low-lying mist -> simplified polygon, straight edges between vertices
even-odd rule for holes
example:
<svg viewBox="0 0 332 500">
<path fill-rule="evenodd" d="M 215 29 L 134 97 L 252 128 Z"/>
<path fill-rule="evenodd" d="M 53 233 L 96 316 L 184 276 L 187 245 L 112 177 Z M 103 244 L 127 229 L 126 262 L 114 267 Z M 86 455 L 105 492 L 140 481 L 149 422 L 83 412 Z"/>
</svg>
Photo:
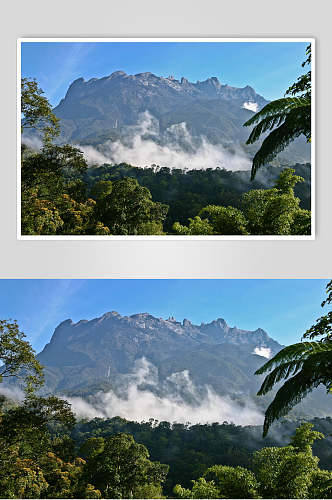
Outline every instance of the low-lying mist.
<svg viewBox="0 0 332 500">
<path fill-rule="evenodd" d="M 143 357 L 136 364 L 134 372 L 126 377 L 124 385 L 121 389 L 121 397 L 116 391 L 100 392 L 86 399 L 75 397 L 65 397 L 71 404 L 74 412 L 80 417 L 91 418 L 97 417 L 104 418 L 110 418 L 117 416 L 136 421 L 146 421 L 151 418 L 161 421 L 198 424 L 229 421 L 237 425 L 260 425 L 263 421 L 263 416 L 259 409 L 253 403 L 249 402 L 243 405 L 234 401 L 229 397 L 223 397 L 219 395 L 209 386 L 197 387 L 193 382 L 188 371 L 174 373 L 163 382 L 159 381 L 157 368 Z"/>
<path fill-rule="evenodd" d="M 235 152 L 227 151 L 222 145 L 214 145 L 203 136 L 195 139 L 189 131 L 185 122 L 172 125 L 160 134 L 159 121 L 146 111 L 140 115 L 138 125 L 127 127 L 121 140 L 113 141 L 109 140 L 97 148 L 87 145 L 78 145 L 89 164 L 96 164 L 111 163 L 116 164 L 124 162 L 139 167 L 158 165 L 163 167 L 194 170 L 219 167 L 234 171 L 241 170 L 249 170 L 251 166 L 251 161 L 240 148 Z"/>
</svg>

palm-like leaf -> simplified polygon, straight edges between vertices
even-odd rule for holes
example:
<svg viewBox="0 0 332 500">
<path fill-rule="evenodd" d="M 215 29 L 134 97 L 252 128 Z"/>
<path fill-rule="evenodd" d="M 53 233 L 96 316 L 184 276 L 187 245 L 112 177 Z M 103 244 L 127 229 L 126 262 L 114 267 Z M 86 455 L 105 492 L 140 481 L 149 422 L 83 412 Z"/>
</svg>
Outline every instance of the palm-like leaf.
<svg viewBox="0 0 332 500">
<path fill-rule="evenodd" d="M 298 403 L 311 391 L 320 384 L 324 384 L 329 390 L 331 386 L 332 360 L 332 341 L 328 339 L 317 342 L 306 342 L 294 344 L 283 349 L 257 371 L 256 374 L 261 374 L 270 372 L 264 380 L 260 389 L 257 395 L 263 395 L 270 391 L 276 383 L 283 379 L 288 379 L 278 391 L 274 399 L 266 411 L 263 432 L 266 435 L 270 426 L 273 421 L 287 413 L 292 407 Z"/>
<path fill-rule="evenodd" d="M 256 154 L 253 160 L 251 175 L 253 181 L 257 171 L 261 166 L 270 161 L 292 141 L 302 134 L 310 141 L 311 133 L 311 100 L 310 96 L 304 96 L 300 97 L 288 97 L 274 101 L 268 104 L 243 125 L 250 126 L 256 124 L 252 130 L 246 144 L 251 144 L 258 140 L 261 135 L 267 131 L 271 130 L 270 134 L 265 138 L 259 150 Z"/>
</svg>

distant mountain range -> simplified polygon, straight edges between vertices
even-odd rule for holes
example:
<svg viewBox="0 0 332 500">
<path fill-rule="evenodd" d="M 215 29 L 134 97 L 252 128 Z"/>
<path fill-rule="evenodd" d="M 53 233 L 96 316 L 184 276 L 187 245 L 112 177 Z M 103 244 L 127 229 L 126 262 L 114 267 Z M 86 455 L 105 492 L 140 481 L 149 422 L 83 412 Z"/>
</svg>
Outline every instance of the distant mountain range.
<svg viewBox="0 0 332 500">
<path fill-rule="evenodd" d="M 90 321 L 82 320 L 77 323 L 67 320 L 61 323 L 55 330 L 51 340 L 37 357 L 46 368 L 46 379 L 48 388 L 55 392 L 64 391 L 74 391 L 105 383 L 116 385 L 122 375 L 129 374 L 134 370 L 135 362 L 144 357 L 158 369 L 160 381 L 173 374 L 187 369 L 193 381 L 199 385 L 209 384 L 220 394 L 236 393 L 240 390 L 249 393 L 255 391 L 258 385 L 254 372 L 265 360 L 264 356 L 273 355 L 283 347 L 260 328 L 252 332 L 228 326 L 222 318 L 207 324 L 195 325 L 186 319 L 181 323 L 172 318 L 165 320 L 145 313 L 128 316 L 122 316 L 116 312 L 110 312 Z"/>
<path fill-rule="evenodd" d="M 253 373 L 270 357 L 276 354 L 283 346 L 273 339 L 261 328 L 251 331 L 231 327 L 221 318 L 205 324 L 195 325 L 185 318 L 181 323 L 171 317 L 167 319 L 157 318 L 148 313 L 142 313 L 124 317 L 113 311 L 91 320 L 82 320 L 76 323 L 69 319 L 64 321 L 57 326 L 50 341 L 38 356 L 39 361 L 44 365 L 46 382 L 45 392 L 66 395 L 70 397 L 78 396 L 89 397 L 101 392 L 111 391 L 124 398 L 129 385 L 134 379 L 138 390 L 148 390 L 162 398 L 171 393 L 176 383 L 177 395 L 191 404 L 190 397 L 195 393 L 196 402 L 200 390 L 203 399 L 209 386 L 217 396 L 230 398 L 242 404 L 255 400 L 263 410 L 271 397 L 258 398 L 254 397 L 263 379 Z M 309 416 L 322 416 L 330 414 L 329 400 L 324 391 L 316 390 L 297 409 L 297 414 Z M 151 372 L 142 376 L 142 368 Z"/>
<path fill-rule="evenodd" d="M 87 81 L 80 77 L 71 84 L 64 99 L 54 108 L 54 112 L 61 120 L 61 141 L 89 145 L 97 147 L 108 141 L 125 141 L 129 134 L 141 121 L 145 112 L 153 117 L 157 133 L 149 134 L 149 130 L 140 131 L 144 139 L 166 144 L 169 140 L 168 132 L 174 125 L 185 123 L 191 137 L 198 140 L 203 137 L 213 144 L 220 144 L 231 150 L 240 145 L 249 156 L 253 155 L 258 146 L 244 146 L 250 131 L 242 125 L 256 112 L 269 102 L 248 85 L 243 88 L 237 88 L 222 84 L 216 77 L 207 78 L 205 81 L 193 83 L 184 78 L 177 80 L 171 76 L 167 78 L 157 76 L 149 72 L 129 75 L 122 71 L 117 71 L 102 78 L 93 78 Z M 288 147 L 287 151 L 279 155 L 280 161 L 294 163 L 304 163 L 310 160 L 310 147 L 303 138 L 299 138 Z"/>
<path fill-rule="evenodd" d="M 193 381 L 198 385 L 210 384 L 219 394 L 235 393 L 240 390 L 248 393 L 256 391 L 259 382 L 253 375 L 254 371 L 264 362 L 265 358 L 278 352 L 282 346 L 261 329 L 252 332 L 228 326 L 222 318 L 207 324 L 194 325 L 187 319 L 181 323 L 172 318 L 165 320 L 145 313 L 128 316 L 122 316 L 116 312 L 110 312 L 90 321 L 82 320 L 77 323 L 67 320 L 61 323 L 55 330 L 51 340 L 37 357 L 46 368 L 46 385 L 52 392 L 89 390 L 89 387 L 107 383 L 115 387 L 123 375 L 133 373 L 135 362 L 143 357 L 157 368 L 160 380 L 164 380 L 174 373 L 188 370 Z"/>
</svg>

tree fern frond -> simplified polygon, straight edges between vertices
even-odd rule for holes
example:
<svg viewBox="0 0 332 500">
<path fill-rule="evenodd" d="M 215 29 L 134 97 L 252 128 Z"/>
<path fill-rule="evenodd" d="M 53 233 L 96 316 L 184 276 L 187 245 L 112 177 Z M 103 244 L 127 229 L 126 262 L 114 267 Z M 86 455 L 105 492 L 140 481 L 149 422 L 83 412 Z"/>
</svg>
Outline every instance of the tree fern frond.
<svg viewBox="0 0 332 500">
<path fill-rule="evenodd" d="M 272 116 L 269 116 L 261 120 L 261 122 L 254 127 L 251 132 L 248 139 L 247 138 L 246 144 L 252 144 L 257 141 L 262 134 L 268 130 L 272 130 L 273 128 L 281 125 L 285 121 L 287 114 L 285 113 L 279 113 Z"/>
<path fill-rule="evenodd" d="M 262 384 L 257 394 L 259 396 L 267 394 L 279 381 L 283 379 L 287 379 L 290 375 L 297 372 L 302 368 L 304 361 L 303 359 L 297 359 L 282 364 L 276 367 L 271 373 L 267 375 Z"/>
<path fill-rule="evenodd" d="M 272 116 L 276 114 L 285 114 L 289 113 L 293 109 L 297 109 L 303 107 L 310 106 L 312 100 L 307 96 L 302 97 L 288 97 L 282 98 L 272 101 L 265 106 L 257 113 L 244 123 L 244 126 L 249 126 L 253 125 L 263 119 L 267 117 Z"/>
<path fill-rule="evenodd" d="M 307 353 L 308 355 L 322 350 L 320 342 L 301 342 L 299 343 L 293 344 L 284 348 L 280 351 L 255 372 L 256 375 L 259 375 L 271 370 L 281 364 L 286 362 L 295 361 L 303 357 Z"/>
<path fill-rule="evenodd" d="M 294 108 L 287 116 L 283 124 L 271 131 L 269 135 L 264 140 L 259 150 L 254 157 L 251 172 L 251 180 L 253 180 L 257 171 L 261 166 L 274 159 L 280 151 L 281 152 L 293 140 L 303 134 L 307 136 L 308 132 L 308 124 L 309 122 L 309 134 L 310 132 L 310 118 L 308 122 L 308 116 L 307 113 L 303 112 L 303 108 L 298 109 Z"/>
<path fill-rule="evenodd" d="M 314 368 L 314 371 L 311 363 L 306 367 L 305 367 L 294 376 L 285 382 L 281 388 L 278 391 L 274 399 L 265 412 L 265 419 L 263 429 L 263 436 L 266 436 L 269 428 L 273 421 L 285 415 L 309 393 L 315 388 L 324 383 L 324 379 L 321 375 L 320 371 Z"/>
</svg>

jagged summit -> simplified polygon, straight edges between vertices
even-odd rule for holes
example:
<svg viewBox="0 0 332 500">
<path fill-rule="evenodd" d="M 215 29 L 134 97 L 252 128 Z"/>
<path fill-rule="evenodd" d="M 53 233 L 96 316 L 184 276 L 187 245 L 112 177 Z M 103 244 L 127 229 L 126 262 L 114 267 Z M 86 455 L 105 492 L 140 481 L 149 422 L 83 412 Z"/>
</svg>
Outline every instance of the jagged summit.
<svg viewBox="0 0 332 500">
<path fill-rule="evenodd" d="M 282 346 L 268 336 L 266 332 L 260 328 L 252 331 L 230 327 L 224 319 L 220 317 L 208 323 L 196 325 L 186 318 L 179 321 L 171 315 L 166 319 L 158 318 L 147 312 L 137 313 L 126 316 L 112 310 L 100 316 L 89 320 L 83 319 L 77 322 L 67 319 L 57 326 L 50 341 L 38 356 L 39 361 L 45 366 L 46 382 L 46 390 L 52 392 L 80 391 L 106 383 L 117 386 L 123 378 L 128 378 L 135 368 L 137 361 L 143 358 L 154 365 L 160 381 L 165 380 L 173 374 L 186 370 L 194 382 L 200 385 L 209 384 L 219 393 L 236 393 L 243 391 L 257 392 L 258 380 L 253 374 L 262 363 L 263 358 L 277 353 Z"/>
<path fill-rule="evenodd" d="M 93 324 L 96 322 L 101 323 L 115 320 L 121 322 L 121 321 L 134 323 L 143 321 L 149 321 L 158 326 L 165 326 L 167 323 L 168 327 L 174 325 L 178 325 L 184 328 L 196 329 L 198 331 L 202 328 L 209 331 L 212 328 L 216 328 L 222 330 L 226 333 L 232 332 L 236 334 L 246 334 L 250 333 L 258 335 L 269 336 L 263 329 L 259 328 L 251 332 L 246 330 L 239 329 L 235 326 L 232 327 L 228 325 L 225 319 L 220 317 L 208 323 L 202 323 L 199 325 L 192 323 L 189 319 L 185 318 L 181 321 L 179 321 L 172 315 L 165 319 L 156 317 L 147 312 L 133 314 L 129 316 L 122 316 L 118 311 L 110 311 L 105 313 L 100 317 L 89 320 L 83 319 L 74 324 L 73 319 L 66 319 L 57 326 L 56 330 L 69 325 L 75 327 L 81 324 Z"/>
</svg>

